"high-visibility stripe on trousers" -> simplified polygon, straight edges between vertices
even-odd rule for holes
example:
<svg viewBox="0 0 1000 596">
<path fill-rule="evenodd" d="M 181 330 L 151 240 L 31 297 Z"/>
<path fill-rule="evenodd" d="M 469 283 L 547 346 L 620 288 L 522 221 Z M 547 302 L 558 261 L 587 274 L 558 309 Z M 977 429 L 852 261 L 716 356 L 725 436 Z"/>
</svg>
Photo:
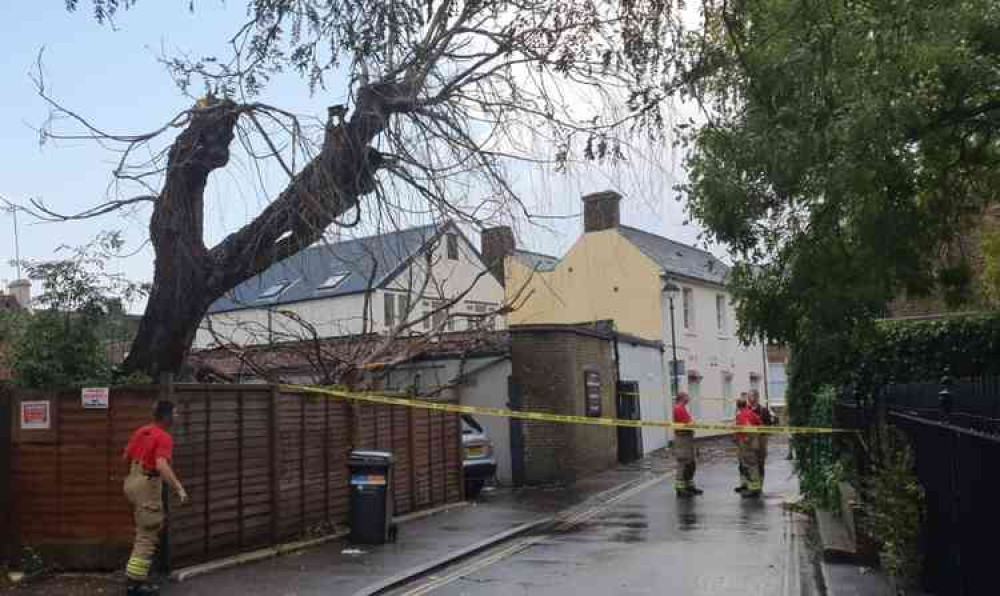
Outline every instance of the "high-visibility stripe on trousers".
<svg viewBox="0 0 1000 596">
<path fill-rule="evenodd" d="M 162 479 L 158 476 L 150 476 L 138 462 L 132 462 L 129 474 L 124 483 L 124 494 L 133 507 L 136 530 L 132 552 L 126 567 L 126 574 L 129 579 L 140 581 L 147 580 L 163 526 L 164 520 L 162 497 Z"/>
<path fill-rule="evenodd" d="M 689 430 L 680 430 L 675 433 L 673 445 L 673 450 L 677 465 L 677 469 L 675 475 L 675 488 L 678 490 L 684 490 L 694 488 L 694 478 L 696 470 L 696 458 L 694 444 L 694 432 Z"/>
</svg>

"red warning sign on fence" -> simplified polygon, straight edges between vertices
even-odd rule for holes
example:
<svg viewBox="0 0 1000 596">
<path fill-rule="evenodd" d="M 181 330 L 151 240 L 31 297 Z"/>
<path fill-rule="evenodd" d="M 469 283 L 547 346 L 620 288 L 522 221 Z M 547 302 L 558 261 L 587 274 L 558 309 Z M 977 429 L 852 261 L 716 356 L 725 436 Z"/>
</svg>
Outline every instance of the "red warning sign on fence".
<svg viewBox="0 0 1000 596">
<path fill-rule="evenodd" d="M 21 402 L 21 429 L 28 430 L 43 430 L 50 429 L 51 425 L 50 401 L 25 401 Z"/>
</svg>

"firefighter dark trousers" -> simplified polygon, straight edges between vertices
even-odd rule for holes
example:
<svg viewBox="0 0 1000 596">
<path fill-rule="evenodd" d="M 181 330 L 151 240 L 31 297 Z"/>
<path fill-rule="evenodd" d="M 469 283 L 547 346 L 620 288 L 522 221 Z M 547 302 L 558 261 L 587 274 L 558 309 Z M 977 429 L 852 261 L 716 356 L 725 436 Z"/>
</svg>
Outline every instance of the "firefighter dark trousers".
<svg viewBox="0 0 1000 596">
<path fill-rule="evenodd" d="M 758 465 L 761 482 L 763 482 L 765 475 L 765 470 L 768 453 L 768 435 L 764 434 L 760 434 L 756 438 L 758 442 Z"/>
<path fill-rule="evenodd" d="M 126 574 L 129 579 L 139 582 L 147 581 L 155 552 L 159 542 L 160 534 L 164 524 L 164 515 L 162 499 L 162 479 L 158 476 L 150 476 L 138 462 L 132 462 L 129 474 L 124 483 L 124 493 L 133 508 L 136 531 L 132 552 L 127 564 Z"/>
<path fill-rule="evenodd" d="M 695 488 L 694 479 L 696 469 L 696 460 L 694 442 L 694 431 L 688 430 L 678 430 L 675 434 L 673 448 L 677 466 L 675 477 L 675 488 L 682 491 Z"/>
</svg>

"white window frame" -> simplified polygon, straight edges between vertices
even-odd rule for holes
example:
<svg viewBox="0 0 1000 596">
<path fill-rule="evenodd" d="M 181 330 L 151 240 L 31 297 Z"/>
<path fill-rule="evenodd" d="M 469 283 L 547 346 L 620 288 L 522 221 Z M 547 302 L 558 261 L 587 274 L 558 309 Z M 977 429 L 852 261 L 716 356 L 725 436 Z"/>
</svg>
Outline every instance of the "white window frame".
<svg viewBox="0 0 1000 596">
<path fill-rule="evenodd" d="M 694 292 L 693 288 L 682 288 L 682 313 L 684 329 L 690 332 L 696 331 L 695 330 L 696 321 L 694 303 Z"/>
<path fill-rule="evenodd" d="M 330 275 L 323 283 L 319 285 L 317 289 L 323 291 L 329 291 L 335 289 L 340 285 L 350 276 L 350 272 L 335 272 Z"/>
<path fill-rule="evenodd" d="M 717 327 L 718 333 L 720 336 L 724 336 L 728 335 L 728 302 L 725 294 L 716 294 Z"/>
<path fill-rule="evenodd" d="M 445 242 L 446 256 L 448 260 L 458 261 L 460 257 L 459 241 L 457 233 L 447 233 L 445 236 Z"/>
<path fill-rule="evenodd" d="M 383 308 L 384 324 L 387 329 L 391 329 L 395 326 L 396 312 L 396 296 L 392 293 L 386 291 L 383 295 Z"/>
<path fill-rule="evenodd" d="M 288 280 L 284 280 L 271 285 L 258 295 L 256 300 L 261 301 L 277 299 L 294 283 Z"/>
</svg>

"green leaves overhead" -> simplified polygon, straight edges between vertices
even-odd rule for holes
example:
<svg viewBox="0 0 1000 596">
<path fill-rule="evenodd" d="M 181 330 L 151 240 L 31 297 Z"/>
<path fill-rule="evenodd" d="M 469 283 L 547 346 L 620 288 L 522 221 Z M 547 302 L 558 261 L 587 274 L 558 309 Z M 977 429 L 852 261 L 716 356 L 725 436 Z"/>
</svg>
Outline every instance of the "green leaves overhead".
<svg viewBox="0 0 1000 596">
<path fill-rule="evenodd" d="M 811 334 L 847 329 L 876 315 L 900 289 L 927 293 L 938 280 L 951 286 L 963 272 L 961 263 L 943 262 L 941 247 L 954 240 L 994 198 L 1000 175 L 1000 148 L 997 143 L 1000 104 L 1000 11 L 994 1 L 974 0 L 953 3 L 888 1 L 864 3 L 827 0 L 749 0 L 741 3 L 712 3 L 706 30 L 719 33 L 703 36 L 701 55 L 712 56 L 714 68 L 691 89 L 702 101 L 710 122 L 687 135 L 689 183 L 681 187 L 694 217 L 707 227 L 710 237 L 731 249 L 738 261 L 734 290 L 745 303 L 740 312 L 746 336 L 765 333 L 776 340 L 794 342 Z M 959 302 L 967 284 L 946 297 Z"/>
</svg>

